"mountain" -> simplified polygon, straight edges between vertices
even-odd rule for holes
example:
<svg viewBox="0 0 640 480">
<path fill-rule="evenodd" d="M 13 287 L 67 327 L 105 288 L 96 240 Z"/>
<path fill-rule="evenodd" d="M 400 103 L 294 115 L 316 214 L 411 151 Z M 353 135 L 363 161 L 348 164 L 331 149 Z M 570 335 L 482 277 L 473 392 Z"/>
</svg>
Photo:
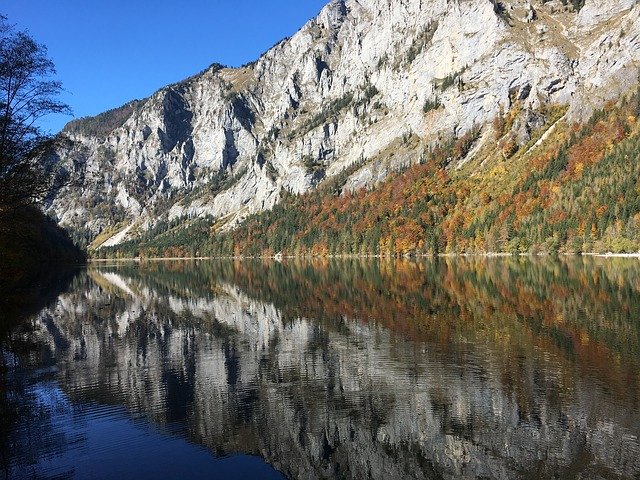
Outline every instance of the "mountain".
<svg viewBox="0 0 640 480">
<path fill-rule="evenodd" d="M 154 236 L 204 222 L 207 231 L 226 235 L 253 214 L 272 209 L 294 194 L 305 194 L 340 178 L 336 193 L 346 194 L 380 186 L 399 171 L 421 163 L 433 163 L 433 151 L 459 140 L 456 152 L 439 160 L 446 173 L 467 167 L 469 179 L 484 165 L 501 160 L 508 172 L 512 162 L 531 163 L 522 156 L 538 149 L 559 129 L 586 122 L 595 110 L 622 98 L 637 85 L 640 50 L 640 8 L 634 0 L 509 1 L 484 0 L 334 0 L 292 37 L 274 46 L 253 63 L 240 68 L 227 68 L 216 64 L 197 75 L 97 117 L 72 121 L 64 130 L 76 142 L 73 149 L 59 152 L 59 160 L 82 181 L 51 199 L 48 211 L 84 243 L 96 248 L 113 247 L 131 239 Z"/>
</svg>

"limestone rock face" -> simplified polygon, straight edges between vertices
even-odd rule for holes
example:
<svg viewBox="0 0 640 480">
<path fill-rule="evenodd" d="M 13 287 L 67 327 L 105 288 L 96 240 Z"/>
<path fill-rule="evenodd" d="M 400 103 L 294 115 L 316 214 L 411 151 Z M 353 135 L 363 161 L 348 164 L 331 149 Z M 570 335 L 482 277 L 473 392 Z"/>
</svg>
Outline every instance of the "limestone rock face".
<svg viewBox="0 0 640 480">
<path fill-rule="evenodd" d="M 182 83 L 167 86 L 150 97 L 91 119 L 73 121 L 65 130 L 77 142 L 72 151 L 59 152 L 59 157 L 82 181 L 52 197 L 49 208 L 62 225 L 82 234 L 88 244 L 100 235 L 96 245 L 124 241 L 161 222 L 172 222 L 207 216 L 229 229 L 248 215 L 275 206 L 284 190 L 300 194 L 355 164 L 359 166 L 347 182 L 347 188 L 371 187 L 399 164 L 418 161 L 418 155 L 384 156 L 398 142 L 413 138 L 429 143 L 488 124 L 499 114 L 517 106 L 523 112 L 514 134 L 520 142 L 527 142 L 528 131 L 542 120 L 535 111 L 548 104 L 568 104 L 570 120 L 584 119 L 597 106 L 628 91 L 636 83 L 640 50 L 640 6 L 633 0 L 587 0 L 579 11 L 556 0 L 334 0 L 292 37 L 271 48 L 254 63 L 242 68 L 226 68 L 216 65 Z"/>
</svg>

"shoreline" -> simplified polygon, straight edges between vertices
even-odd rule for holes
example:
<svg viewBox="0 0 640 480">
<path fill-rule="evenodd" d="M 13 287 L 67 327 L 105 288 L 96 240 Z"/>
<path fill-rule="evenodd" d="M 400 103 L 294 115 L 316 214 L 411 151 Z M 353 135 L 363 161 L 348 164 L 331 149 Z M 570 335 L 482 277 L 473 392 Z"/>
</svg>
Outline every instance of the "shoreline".
<svg viewBox="0 0 640 480">
<path fill-rule="evenodd" d="M 482 258 L 527 257 L 551 257 L 555 256 L 572 257 L 617 258 L 631 258 L 640 259 L 640 253 L 606 253 L 586 252 L 578 254 L 565 253 L 553 254 L 535 254 L 527 253 L 515 254 L 494 252 L 496 253 L 443 253 L 435 255 L 424 254 L 395 256 L 381 255 L 328 255 L 324 256 L 302 255 L 284 256 L 280 254 L 268 256 L 223 256 L 217 257 L 213 256 L 197 257 L 134 257 L 102 259 L 98 258 L 89 258 L 86 264 L 117 262 L 132 262 L 136 263 L 174 261 L 199 261 L 222 260 L 272 260 L 279 261 L 293 259 L 395 259 L 401 260 L 432 258 L 471 258 L 475 257 Z"/>
<path fill-rule="evenodd" d="M 582 253 L 581 256 L 586 256 L 606 258 L 640 258 L 640 253 L 618 253 L 620 254 L 612 253 L 594 253 L 590 252 L 588 253 Z"/>
</svg>

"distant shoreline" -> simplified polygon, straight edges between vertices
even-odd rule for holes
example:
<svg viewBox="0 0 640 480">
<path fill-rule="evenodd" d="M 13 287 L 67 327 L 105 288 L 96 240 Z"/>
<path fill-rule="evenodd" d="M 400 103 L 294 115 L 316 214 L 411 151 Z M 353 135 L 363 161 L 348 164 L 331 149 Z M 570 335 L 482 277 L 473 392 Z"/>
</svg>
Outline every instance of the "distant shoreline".
<svg viewBox="0 0 640 480">
<path fill-rule="evenodd" d="M 604 258 L 640 258 L 640 252 L 638 253 L 622 253 L 618 254 L 612 253 L 582 253 L 581 256 L 603 257 Z"/>
<path fill-rule="evenodd" d="M 393 257 L 382 255 L 338 255 L 316 256 L 311 255 L 291 256 L 276 255 L 251 257 L 252 256 L 224 256 L 216 257 L 212 256 L 202 257 L 136 257 L 114 258 L 105 259 L 99 258 L 89 258 L 87 263 L 130 262 L 138 263 L 145 262 L 184 261 L 231 260 L 268 259 L 274 260 L 295 259 L 408 259 L 431 258 L 454 258 L 458 257 L 465 258 L 477 257 L 492 258 L 515 257 L 548 257 L 552 256 L 579 257 L 620 258 L 635 258 L 640 259 L 640 252 L 636 253 L 604 253 L 587 252 L 579 254 L 562 253 L 557 255 L 547 254 L 538 254 L 524 253 L 520 254 L 502 253 L 444 253 L 436 255 L 429 255 L 425 254 L 415 255 L 408 255 Z"/>
</svg>

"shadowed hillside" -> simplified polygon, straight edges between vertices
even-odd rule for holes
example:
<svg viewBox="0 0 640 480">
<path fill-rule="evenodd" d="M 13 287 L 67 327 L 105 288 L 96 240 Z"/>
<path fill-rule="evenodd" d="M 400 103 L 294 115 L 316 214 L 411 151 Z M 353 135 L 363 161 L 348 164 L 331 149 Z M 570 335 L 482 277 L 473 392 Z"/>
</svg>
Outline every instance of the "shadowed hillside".
<svg viewBox="0 0 640 480">
<path fill-rule="evenodd" d="M 0 217 L 0 330 L 37 312 L 58 294 L 72 273 L 73 265 L 86 263 L 86 255 L 70 240 L 69 235 L 35 207 L 28 206 L 15 210 Z"/>
</svg>

